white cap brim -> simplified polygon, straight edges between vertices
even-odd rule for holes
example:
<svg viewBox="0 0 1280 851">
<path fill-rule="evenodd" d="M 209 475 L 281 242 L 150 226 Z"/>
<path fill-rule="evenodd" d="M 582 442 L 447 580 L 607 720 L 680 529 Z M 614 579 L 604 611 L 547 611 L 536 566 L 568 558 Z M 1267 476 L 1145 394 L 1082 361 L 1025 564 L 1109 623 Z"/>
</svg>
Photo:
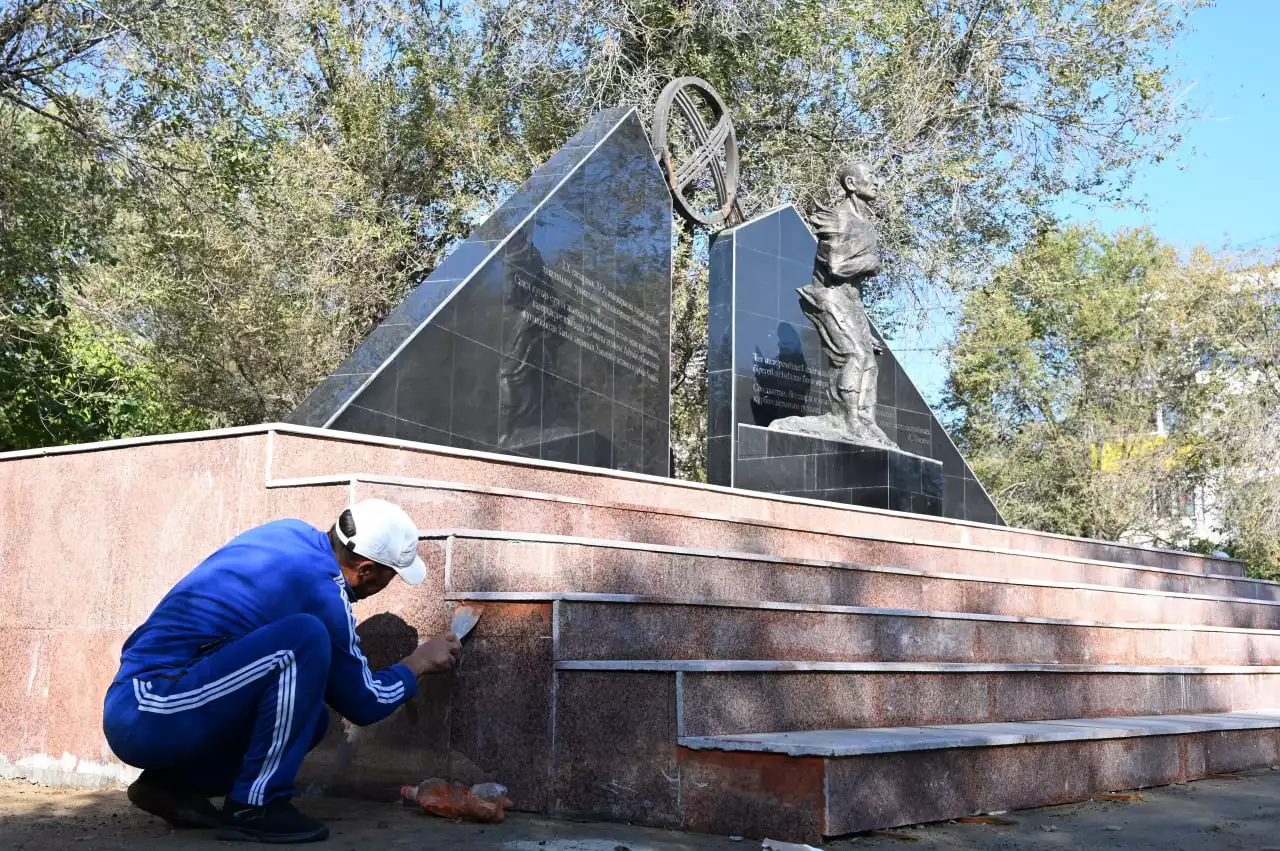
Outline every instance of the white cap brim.
<svg viewBox="0 0 1280 851">
<path fill-rule="evenodd" d="M 413 563 L 409 567 L 396 570 L 402 580 L 411 585 L 419 585 L 425 580 L 427 572 L 426 566 L 420 556 L 415 556 Z"/>
</svg>

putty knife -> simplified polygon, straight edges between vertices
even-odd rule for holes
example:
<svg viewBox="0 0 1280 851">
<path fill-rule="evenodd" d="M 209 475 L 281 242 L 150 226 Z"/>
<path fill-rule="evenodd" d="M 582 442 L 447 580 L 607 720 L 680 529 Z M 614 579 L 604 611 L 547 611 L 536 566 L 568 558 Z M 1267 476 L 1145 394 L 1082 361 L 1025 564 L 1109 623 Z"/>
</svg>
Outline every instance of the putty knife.
<svg viewBox="0 0 1280 851">
<path fill-rule="evenodd" d="M 460 641 L 470 633 L 478 621 L 483 611 L 483 607 L 467 605 L 458 605 L 452 619 L 451 630 Z"/>
</svg>

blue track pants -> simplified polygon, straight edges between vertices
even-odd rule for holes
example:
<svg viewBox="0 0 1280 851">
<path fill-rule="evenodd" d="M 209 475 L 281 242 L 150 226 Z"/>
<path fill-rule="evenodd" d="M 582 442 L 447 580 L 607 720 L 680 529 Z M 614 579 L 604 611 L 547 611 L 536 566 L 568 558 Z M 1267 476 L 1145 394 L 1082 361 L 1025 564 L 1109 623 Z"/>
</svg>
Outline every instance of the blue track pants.
<svg viewBox="0 0 1280 851">
<path fill-rule="evenodd" d="M 329 722 L 324 700 L 330 665 L 331 637 L 321 621 L 310 614 L 295 614 L 221 645 L 194 660 L 186 670 L 116 683 L 107 692 L 103 728 L 113 752 L 127 764 L 153 771 L 180 789 L 208 796 L 227 795 L 243 803 L 257 805 L 294 795 L 293 783 L 306 752 L 321 740 Z"/>
</svg>

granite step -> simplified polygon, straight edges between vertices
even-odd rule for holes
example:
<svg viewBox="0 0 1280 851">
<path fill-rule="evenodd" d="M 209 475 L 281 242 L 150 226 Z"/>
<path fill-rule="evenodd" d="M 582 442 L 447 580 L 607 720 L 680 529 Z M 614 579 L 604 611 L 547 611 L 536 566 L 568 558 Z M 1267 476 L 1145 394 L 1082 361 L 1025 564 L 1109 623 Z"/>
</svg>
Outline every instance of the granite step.
<svg viewBox="0 0 1280 851">
<path fill-rule="evenodd" d="M 444 566 L 446 594 L 458 599 L 553 599 L 563 593 L 621 594 L 744 602 L 760 601 L 955 612 L 1124 623 L 1195 624 L 1229 628 L 1280 629 L 1280 601 L 1026 578 L 998 578 L 966 572 L 957 573 L 620 541 L 480 530 L 443 530 L 424 534 L 438 547 L 427 555 Z"/>
<path fill-rule="evenodd" d="M 896 568 L 930 574 L 953 574 L 997 580 L 1063 582 L 1122 589 L 1208 595 L 1253 600 L 1280 601 L 1280 584 L 1262 580 L 1214 577 L 1121 565 L 1084 564 L 1032 557 L 1030 567 L 1018 561 L 1024 556 L 997 557 L 989 553 L 970 559 L 938 560 L 918 557 L 928 546 L 905 543 L 903 552 L 913 551 L 914 555 L 901 563 L 883 557 L 861 558 L 843 553 L 840 546 L 815 548 L 816 556 L 787 552 L 756 552 L 757 548 L 736 551 L 707 546 L 705 540 L 688 545 L 673 545 L 622 537 L 599 538 L 543 532 L 499 530 L 484 528 L 452 528 L 434 527 L 422 531 L 424 539 L 439 540 L 454 537 L 459 539 L 505 541 L 524 544 L 577 545 L 676 555 L 709 555 L 721 558 L 769 559 L 788 563 L 851 564 L 863 566 Z"/>
<path fill-rule="evenodd" d="M 680 820 L 687 829 L 814 842 L 833 836 L 992 812 L 1086 800 L 1094 794 L 1180 782 L 1274 764 L 1280 757 L 1280 709 L 1259 709 L 1254 711 L 1160 716 L 1086 717 L 1044 721 L 870 729 L 834 729 L 806 732 L 679 738 Z"/>
<path fill-rule="evenodd" d="M 555 636 L 554 657 L 558 660 L 728 659 L 838 661 L 907 661 L 1137 665 L 1280 665 L 1280 632 L 1165 624 L 1111 624 L 1089 621 L 848 606 L 825 606 L 763 602 L 732 602 L 618 595 L 559 595 L 554 604 Z"/>
<path fill-rule="evenodd" d="M 378 496 L 402 502 L 415 516 L 432 517 L 430 525 L 550 532 L 671 544 L 710 543 L 723 548 L 805 556 L 804 546 L 815 547 L 814 556 L 832 548 L 826 537 L 859 536 L 868 541 L 879 538 L 937 546 L 962 545 L 974 549 L 1156 568 L 1204 575 L 1243 576 L 1243 565 L 1237 560 L 1042 533 L 734 490 L 712 486 L 456 451 L 392 441 L 384 450 L 334 443 L 328 454 L 314 441 L 275 435 L 269 488 L 306 487 L 328 484 L 350 485 L 357 497 Z"/>
<path fill-rule="evenodd" d="M 1156 715 L 1240 711 L 1280 705 L 1280 666 L 1130 665 L 1091 665 L 1012 663 L 876 662 L 824 662 L 745 660 L 569 660 L 554 663 L 559 680 L 590 673 L 604 696 L 632 688 L 629 677 L 659 673 L 673 676 L 677 733 L 689 736 L 745 735 L 762 730 L 787 731 L 1045 720 L 1063 717 Z"/>
<path fill-rule="evenodd" d="M 973 572 L 994 577 L 1042 578 L 1142 588 L 1270 599 L 1280 598 L 1280 584 L 1175 567 L 1146 565 L 961 541 L 878 533 L 851 522 L 837 528 L 810 529 L 796 525 L 739 522 L 731 519 L 700 516 L 693 512 L 679 514 L 587 501 L 566 504 L 563 499 L 528 493 L 499 494 L 355 482 L 353 486 L 358 497 L 373 496 L 400 502 L 426 528 L 480 529 L 518 534 L 548 534 L 681 547 L 707 547 L 797 558 L 818 558 L 933 570 Z"/>
</svg>

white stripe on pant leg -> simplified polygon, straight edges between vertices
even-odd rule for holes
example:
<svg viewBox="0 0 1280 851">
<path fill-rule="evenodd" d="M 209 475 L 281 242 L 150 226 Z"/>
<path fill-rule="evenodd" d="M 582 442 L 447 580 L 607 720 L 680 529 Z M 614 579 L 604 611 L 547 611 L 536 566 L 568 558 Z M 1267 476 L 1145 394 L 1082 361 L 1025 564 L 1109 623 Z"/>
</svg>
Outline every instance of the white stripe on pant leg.
<svg viewBox="0 0 1280 851">
<path fill-rule="evenodd" d="M 292 721 L 295 709 L 297 674 L 296 660 L 291 657 L 281 675 L 280 687 L 284 696 L 282 713 L 284 721 L 283 732 L 277 748 L 264 761 L 259 778 L 255 781 L 257 805 L 265 805 L 265 790 L 267 782 L 274 774 L 283 758 L 283 752 L 287 748 L 292 731 Z M 281 716 L 277 716 L 277 728 Z"/>
<path fill-rule="evenodd" d="M 266 657 L 261 658 L 213 682 L 192 690 L 168 695 L 157 695 L 150 693 L 151 683 L 134 678 L 135 696 L 144 711 L 175 711 L 186 708 L 194 708 L 240 688 L 265 674 L 275 667 L 283 651 L 279 651 Z"/>
<path fill-rule="evenodd" d="M 147 697 L 157 701 L 165 702 L 192 697 L 214 690 L 218 690 L 226 683 L 252 668 L 261 665 L 270 665 L 278 661 L 281 656 L 285 651 L 281 650 L 255 660 L 236 670 L 231 672 L 216 680 L 191 690 L 167 695 L 158 695 L 148 694 Z M 142 686 L 149 691 L 152 686 L 151 681 L 145 681 Z"/>
<path fill-rule="evenodd" d="M 201 700 L 209 695 L 222 693 L 239 687 L 247 677 L 253 677 L 266 670 L 270 670 L 278 661 L 274 656 L 264 658 L 233 672 L 229 675 L 205 686 L 185 692 L 179 692 L 169 695 L 158 695 L 154 693 L 152 681 L 136 680 L 135 695 L 140 702 L 149 703 L 156 706 L 189 704 Z"/>
<path fill-rule="evenodd" d="M 289 651 L 282 663 L 283 667 L 277 685 L 277 713 L 272 744 L 264 761 L 258 777 L 251 786 L 249 803 L 260 806 L 265 804 L 265 789 L 268 782 L 278 768 L 292 732 L 292 721 L 295 705 L 297 671 L 296 658 L 293 652 Z"/>
<path fill-rule="evenodd" d="M 260 804 L 265 804 L 265 792 L 267 784 L 278 768 L 283 758 L 284 751 L 287 749 L 292 732 L 292 723 L 295 707 L 297 676 L 297 670 L 296 661 L 291 658 L 285 674 L 287 688 L 284 706 L 284 726 L 279 748 L 276 752 L 268 770 L 263 773 L 258 794 Z"/>
<path fill-rule="evenodd" d="M 154 711 L 164 713 L 170 713 L 198 707 L 238 690 L 270 673 L 278 663 L 276 659 L 270 663 L 240 672 L 236 679 L 226 683 L 218 690 L 196 695 L 175 695 L 176 700 L 166 701 L 160 700 L 157 696 L 144 693 L 139 698 L 140 708 L 146 711 Z"/>
<path fill-rule="evenodd" d="M 262 803 L 258 798 L 258 794 L 263 778 L 269 770 L 275 755 L 280 751 L 285 718 L 285 707 L 287 702 L 289 670 L 287 664 L 277 677 L 275 718 L 272 730 L 271 742 L 260 767 L 258 776 L 251 785 L 247 803 L 258 805 Z"/>
<path fill-rule="evenodd" d="M 237 680 L 229 684 L 219 691 L 210 693 L 175 704 L 168 704 L 158 703 L 144 694 L 139 698 L 139 711 L 150 712 L 160 714 L 172 714 L 202 707 L 216 700 L 229 695 L 261 679 L 272 671 L 273 666 L 265 666 L 249 672 Z"/>
<path fill-rule="evenodd" d="M 139 688 L 139 682 L 135 679 L 135 695 L 139 704 L 139 710 L 161 714 L 171 714 L 201 707 L 213 701 L 236 691 L 268 674 L 278 666 L 281 654 L 277 653 L 251 664 L 218 681 L 219 689 L 215 691 L 207 691 L 203 688 L 190 692 L 164 696 L 160 696 L 144 693 L 148 683 L 141 683 L 142 692 Z"/>
</svg>

